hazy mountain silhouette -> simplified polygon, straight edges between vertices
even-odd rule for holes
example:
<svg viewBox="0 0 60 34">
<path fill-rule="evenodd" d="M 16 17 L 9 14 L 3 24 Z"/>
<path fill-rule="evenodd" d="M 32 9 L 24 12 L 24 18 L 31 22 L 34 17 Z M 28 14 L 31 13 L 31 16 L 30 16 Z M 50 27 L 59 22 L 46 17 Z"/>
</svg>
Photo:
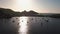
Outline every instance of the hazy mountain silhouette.
<svg viewBox="0 0 60 34">
<path fill-rule="evenodd" d="M 0 8 L 0 18 L 9 18 L 14 17 L 27 16 L 31 16 L 35 17 L 33 16 L 38 17 L 51 17 L 56 18 L 60 18 L 60 14 L 47 13 L 38 13 L 32 10 L 28 11 L 28 12 L 25 10 L 21 12 L 16 12 L 10 9 Z"/>
<path fill-rule="evenodd" d="M 33 16 L 38 14 L 38 13 L 32 10 L 28 11 L 28 13 L 25 9 L 22 13 L 21 11 L 21 15 L 26 16 Z"/>
<path fill-rule="evenodd" d="M 14 12 L 14 11 L 10 9 L 0 8 L 0 18 L 10 18 L 15 16 L 20 15 L 20 12 Z"/>
<path fill-rule="evenodd" d="M 24 10 L 25 11 L 20 12 L 16 12 L 10 9 L 0 8 L 0 18 L 9 18 L 14 17 L 25 16 L 33 16 L 38 14 L 38 13 L 32 10 L 28 12 Z"/>
</svg>

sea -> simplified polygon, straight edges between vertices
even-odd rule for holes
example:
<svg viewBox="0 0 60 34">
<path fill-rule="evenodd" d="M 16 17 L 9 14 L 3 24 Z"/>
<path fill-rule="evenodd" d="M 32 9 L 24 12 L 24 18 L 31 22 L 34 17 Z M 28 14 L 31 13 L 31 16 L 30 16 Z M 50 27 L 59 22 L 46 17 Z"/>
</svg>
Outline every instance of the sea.
<svg viewBox="0 0 60 34">
<path fill-rule="evenodd" d="M 28 16 L 30 17 L 26 16 L 22 16 L 20 17 L 13 17 L 9 19 L 0 19 L 0 25 L 1 23 L 0 28 L 1 26 L 0 31 L 0 33 L 3 34 L 60 34 L 60 18 L 56 18 L 46 17 L 32 17 Z"/>
</svg>

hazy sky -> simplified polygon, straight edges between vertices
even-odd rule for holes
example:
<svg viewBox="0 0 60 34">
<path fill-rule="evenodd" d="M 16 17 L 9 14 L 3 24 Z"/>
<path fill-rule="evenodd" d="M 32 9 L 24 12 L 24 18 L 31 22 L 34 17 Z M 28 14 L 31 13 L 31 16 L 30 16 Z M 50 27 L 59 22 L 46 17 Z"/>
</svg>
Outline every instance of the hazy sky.
<svg viewBox="0 0 60 34">
<path fill-rule="evenodd" d="M 60 13 L 60 0 L 0 0 L 0 7 L 7 8 L 8 8 L 19 11 L 28 10 L 33 10 L 37 12 L 48 13 Z"/>
</svg>

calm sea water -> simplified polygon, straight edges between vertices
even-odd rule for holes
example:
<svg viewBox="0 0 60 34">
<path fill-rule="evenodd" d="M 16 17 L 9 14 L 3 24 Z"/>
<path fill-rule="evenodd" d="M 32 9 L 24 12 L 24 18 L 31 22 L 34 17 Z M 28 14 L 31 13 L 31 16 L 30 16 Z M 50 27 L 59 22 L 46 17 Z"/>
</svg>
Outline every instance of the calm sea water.
<svg viewBox="0 0 60 34">
<path fill-rule="evenodd" d="M 0 28 L 0 32 L 2 30 L 3 32 L 6 32 L 7 30 L 8 34 L 52 34 L 52 33 L 57 34 L 60 33 L 60 18 L 50 18 L 50 17 L 25 17 L 24 15 L 23 17 L 14 17 L 10 19 L 0 19 L 0 22 L 2 22 L 2 25 L 0 26 L 1 28 Z M 0 24 L 1 24 L 1 23 Z M 2 26 L 2 27 L 1 26 Z M 15 32 L 15 33 L 14 33 Z M 5 33 L 4 34 L 5 34 Z"/>
<path fill-rule="evenodd" d="M 20 17 L 20 22 L 19 26 L 20 26 L 19 30 L 19 34 L 41 34 L 54 33 L 60 33 L 60 19 L 56 18 L 44 17 Z"/>
</svg>

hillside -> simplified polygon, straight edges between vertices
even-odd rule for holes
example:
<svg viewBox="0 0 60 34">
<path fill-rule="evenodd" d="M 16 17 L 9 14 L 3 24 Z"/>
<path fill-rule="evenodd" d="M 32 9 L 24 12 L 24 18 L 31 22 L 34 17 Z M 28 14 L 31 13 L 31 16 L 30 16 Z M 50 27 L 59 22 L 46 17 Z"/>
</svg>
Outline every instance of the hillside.
<svg viewBox="0 0 60 34">
<path fill-rule="evenodd" d="M 0 8 L 0 18 L 8 18 L 15 17 L 26 16 L 39 17 L 47 17 L 56 18 L 60 18 L 60 14 L 48 13 L 38 13 L 32 10 L 28 11 L 30 12 L 25 11 L 21 12 L 16 12 L 10 9 Z"/>
</svg>

